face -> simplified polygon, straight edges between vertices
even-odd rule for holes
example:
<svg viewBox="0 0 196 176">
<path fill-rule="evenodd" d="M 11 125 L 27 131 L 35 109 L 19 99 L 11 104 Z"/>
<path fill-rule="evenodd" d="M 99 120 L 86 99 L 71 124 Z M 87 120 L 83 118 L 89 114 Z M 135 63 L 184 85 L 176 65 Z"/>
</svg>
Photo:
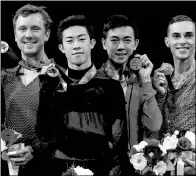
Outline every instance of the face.
<svg viewBox="0 0 196 176">
<path fill-rule="evenodd" d="M 79 65 L 84 65 L 90 63 L 91 63 L 91 48 L 92 50 L 95 44 L 95 40 L 93 39 L 90 40 L 90 37 L 87 31 L 86 27 L 80 26 L 73 26 L 64 30 L 62 34 L 62 44 L 59 45 L 59 49 L 65 54 L 68 61 L 68 66 L 72 69 L 74 65 L 81 66 Z"/>
<path fill-rule="evenodd" d="M 194 57 L 195 51 L 195 41 L 196 43 L 195 36 L 195 26 L 192 22 L 188 21 L 181 21 L 183 22 L 178 22 L 174 23 L 169 26 L 168 37 L 165 38 L 165 42 L 167 47 L 169 47 L 174 58 L 179 60 L 183 61 L 191 57 Z"/>
<path fill-rule="evenodd" d="M 35 13 L 37 14 L 32 14 L 26 17 L 19 16 L 16 22 L 15 33 L 15 41 L 16 41 L 19 48 L 22 52 L 23 54 L 28 56 L 40 54 L 38 53 L 42 50 L 44 50 L 44 44 L 49 38 L 49 32 L 46 32 L 43 19 L 41 14 L 39 13 Z"/>
<path fill-rule="evenodd" d="M 132 54 L 134 50 L 136 50 L 137 47 L 139 42 L 138 40 L 135 40 L 133 28 L 129 26 L 127 26 L 123 27 L 115 28 L 114 30 L 110 30 L 108 31 L 106 39 L 102 39 L 103 48 L 106 50 L 109 57 L 111 59 L 116 63 L 119 64 L 124 64 Z"/>
</svg>

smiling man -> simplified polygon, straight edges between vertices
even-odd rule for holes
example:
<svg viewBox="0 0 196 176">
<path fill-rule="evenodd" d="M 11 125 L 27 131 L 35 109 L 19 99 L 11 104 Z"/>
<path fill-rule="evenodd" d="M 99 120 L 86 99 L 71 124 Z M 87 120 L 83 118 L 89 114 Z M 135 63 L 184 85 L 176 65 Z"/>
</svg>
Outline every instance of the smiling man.
<svg viewBox="0 0 196 176">
<path fill-rule="evenodd" d="M 196 32 L 195 23 L 192 19 L 187 16 L 183 15 L 179 15 L 174 17 L 173 17 L 168 26 L 167 35 L 165 38 L 165 44 L 170 50 L 173 57 L 174 70 L 171 76 L 165 77 L 164 73 L 162 68 L 155 70 L 154 79 L 154 85 L 157 90 L 157 100 L 165 120 L 164 121 L 161 129 L 159 132 L 159 137 L 162 138 L 167 132 L 174 131 L 177 127 L 185 130 L 189 130 L 195 133 L 195 53 L 196 41 L 195 34 Z M 195 175 L 195 163 L 187 158 L 183 156 L 182 159 L 185 163 L 187 167 L 185 169 L 184 175 Z"/>
<path fill-rule="evenodd" d="M 19 166 L 19 176 L 28 175 L 48 175 L 48 169 L 46 169 L 52 162 L 52 152 L 47 152 L 47 145 L 39 140 L 35 132 L 35 127 L 37 119 L 37 113 L 40 100 L 39 97 L 41 81 L 39 76 L 43 70 L 41 69 L 46 65 L 48 65 L 49 61 L 44 48 L 45 42 L 47 42 L 50 36 L 50 28 L 52 21 L 49 15 L 42 6 L 38 7 L 33 5 L 28 4 L 17 10 L 13 19 L 13 23 L 15 40 L 21 52 L 21 60 L 18 66 L 12 69 L 3 70 L 1 76 L 2 96 L 3 103 L 2 104 L 2 118 L 5 123 L 4 125 L 8 128 L 15 130 L 17 132 L 22 134 L 22 137 L 17 140 L 15 144 L 24 143 L 25 147 L 16 153 L 18 154 L 9 155 L 9 158 L 14 165 Z M 4 151 L 4 156 L 8 154 Z"/>
<path fill-rule="evenodd" d="M 156 70 L 154 76 L 154 84 L 158 92 L 159 101 L 165 120 L 162 129 L 164 131 L 160 131 L 160 134 L 164 133 L 168 130 L 172 130 L 178 127 L 195 132 L 195 46 L 196 41 L 195 38 L 195 23 L 188 16 L 180 15 L 173 18 L 169 24 L 167 32 L 167 37 L 165 37 L 165 44 L 170 50 L 173 57 L 174 70 L 171 76 L 166 78 L 161 68 Z M 171 84 L 167 85 L 170 80 Z"/>
<path fill-rule="evenodd" d="M 126 16 L 120 15 L 115 15 L 110 17 L 104 25 L 103 34 L 102 44 L 108 55 L 108 59 L 106 63 L 102 67 L 100 70 L 102 72 L 107 76 L 120 82 L 123 89 L 126 102 L 126 106 L 128 126 L 128 137 L 129 149 L 134 145 L 138 143 L 147 137 L 151 137 L 152 133 L 159 130 L 162 123 L 162 116 L 157 104 L 155 97 L 155 91 L 152 87 L 151 79 L 150 77 L 153 65 L 149 59 L 146 54 L 142 55 L 134 53 L 139 43 L 138 34 L 137 28 L 133 21 L 130 21 Z M 141 64 L 137 66 L 136 62 L 130 63 L 134 60 Z M 138 69 L 135 70 L 136 66 Z M 135 57 L 138 59 L 133 59 Z M 132 66 L 134 65 L 134 70 Z M 118 101 L 116 98 L 116 102 Z"/>
</svg>

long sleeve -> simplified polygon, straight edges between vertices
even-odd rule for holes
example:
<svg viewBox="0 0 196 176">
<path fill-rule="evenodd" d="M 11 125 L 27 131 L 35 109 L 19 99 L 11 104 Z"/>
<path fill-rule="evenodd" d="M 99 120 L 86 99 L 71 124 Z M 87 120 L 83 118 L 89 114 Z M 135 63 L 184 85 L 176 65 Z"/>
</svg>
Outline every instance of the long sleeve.
<svg viewBox="0 0 196 176">
<path fill-rule="evenodd" d="M 163 118 L 160 110 L 155 97 L 156 92 L 152 87 L 152 86 L 151 82 L 147 82 L 143 84 L 143 88 L 141 101 L 142 109 L 142 122 L 144 126 L 152 132 L 154 132 L 158 131 L 161 127 L 163 120 Z"/>
<path fill-rule="evenodd" d="M 40 78 L 40 82 L 41 86 L 40 91 L 40 100 L 37 115 L 37 122 L 35 128 L 36 134 L 38 137 L 40 142 L 41 148 L 48 145 L 53 145 L 54 142 L 55 144 L 55 133 L 54 129 L 55 129 L 54 123 L 53 110 L 53 96 L 54 90 L 57 86 L 59 82 L 59 81 L 58 77 L 53 78 L 46 75 L 42 75 L 38 78 Z"/>
<path fill-rule="evenodd" d="M 130 171 L 130 164 L 128 156 L 128 144 L 127 127 L 126 112 L 125 108 L 125 104 L 124 93 L 119 83 L 116 87 L 115 91 L 116 91 L 114 95 L 112 96 L 114 97 L 112 101 L 113 101 L 113 115 L 117 117 L 116 118 L 112 126 L 113 149 L 112 150 L 113 165 L 110 175 L 116 175 L 121 176 Z"/>
</svg>

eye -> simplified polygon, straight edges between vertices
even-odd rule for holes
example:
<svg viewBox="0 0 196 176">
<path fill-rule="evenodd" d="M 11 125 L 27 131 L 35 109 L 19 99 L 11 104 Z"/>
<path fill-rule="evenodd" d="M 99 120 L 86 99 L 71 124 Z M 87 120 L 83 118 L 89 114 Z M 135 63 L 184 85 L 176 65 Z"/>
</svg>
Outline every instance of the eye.
<svg viewBox="0 0 196 176">
<path fill-rule="evenodd" d="M 80 38 L 79 41 L 85 41 L 85 38 Z"/>
<path fill-rule="evenodd" d="M 193 33 L 188 33 L 184 36 L 187 38 L 189 38 L 193 37 Z"/>
<path fill-rule="evenodd" d="M 20 27 L 19 30 L 21 31 L 25 31 L 27 29 L 24 27 Z"/>
<path fill-rule="evenodd" d="M 115 44 L 118 42 L 118 39 L 111 39 L 110 41 Z"/>
<path fill-rule="evenodd" d="M 66 43 L 70 43 L 69 44 L 73 42 L 73 40 L 66 40 Z"/>
<path fill-rule="evenodd" d="M 173 38 L 179 38 L 181 36 L 178 34 L 173 34 L 173 36 L 172 34 Z"/>
<path fill-rule="evenodd" d="M 126 43 L 130 43 L 131 41 L 131 39 L 125 39 L 124 42 Z"/>
<path fill-rule="evenodd" d="M 36 27 L 35 27 L 31 30 L 36 31 L 40 30 L 40 28 Z"/>
</svg>

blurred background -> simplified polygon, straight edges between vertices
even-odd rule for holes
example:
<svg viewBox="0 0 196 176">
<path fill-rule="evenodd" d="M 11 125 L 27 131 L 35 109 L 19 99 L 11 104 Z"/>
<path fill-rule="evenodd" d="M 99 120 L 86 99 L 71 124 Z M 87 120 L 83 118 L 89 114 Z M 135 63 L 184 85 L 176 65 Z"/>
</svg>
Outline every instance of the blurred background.
<svg viewBox="0 0 196 176">
<path fill-rule="evenodd" d="M 1 40 L 6 41 L 18 56 L 20 56 L 20 52 L 15 42 L 12 21 L 14 14 L 19 8 L 28 3 L 40 6 L 45 6 L 47 11 L 54 22 L 51 31 L 51 36 L 45 47 L 46 52 L 49 58 L 54 58 L 57 63 L 67 68 L 67 63 L 65 57 L 58 48 L 58 44 L 56 32 L 57 32 L 58 23 L 69 15 L 80 14 L 84 15 L 94 24 L 96 44 L 92 52 L 92 58 L 97 68 L 100 68 L 103 63 L 107 60 L 107 56 L 105 50 L 103 50 L 101 42 L 103 25 L 104 21 L 111 15 L 118 14 L 126 15 L 130 18 L 135 20 L 139 30 L 139 37 L 140 41 L 136 52 L 140 54 L 147 54 L 154 65 L 154 69 L 160 67 L 163 62 L 173 63 L 172 57 L 169 50 L 165 45 L 164 40 L 167 30 L 167 26 L 172 17 L 178 15 L 186 15 L 196 21 L 196 15 L 195 11 L 196 5 L 196 1 L 1 1 Z M 13 66 L 16 63 L 4 57 L 5 55 L 1 54 L 1 67 L 5 68 Z"/>
</svg>

